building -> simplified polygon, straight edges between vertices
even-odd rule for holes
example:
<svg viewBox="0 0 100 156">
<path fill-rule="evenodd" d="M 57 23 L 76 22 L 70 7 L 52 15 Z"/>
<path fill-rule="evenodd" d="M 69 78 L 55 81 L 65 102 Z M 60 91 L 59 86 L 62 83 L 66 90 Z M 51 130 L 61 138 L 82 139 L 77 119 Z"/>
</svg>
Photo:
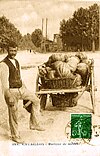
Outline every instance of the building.
<svg viewBox="0 0 100 156">
<path fill-rule="evenodd" d="M 62 49 L 62 41 L 59 34 L 54 34 L 54 38 L 53 41 L 48 39 L 46 39 L 44 38 L 41 43 L 41 48 L 42 52 L 50 52 L 61 51 Z"/>
<path fill-rule="evenodd" d="M 57 51 L 61 51 L 63 46 L 62 47 L 62 42 L 61 38 L 59 34 L 54 34 L 54 40 L 53 38 L 54 47 L 56 44 L 57 48 Z"/>
</svg>

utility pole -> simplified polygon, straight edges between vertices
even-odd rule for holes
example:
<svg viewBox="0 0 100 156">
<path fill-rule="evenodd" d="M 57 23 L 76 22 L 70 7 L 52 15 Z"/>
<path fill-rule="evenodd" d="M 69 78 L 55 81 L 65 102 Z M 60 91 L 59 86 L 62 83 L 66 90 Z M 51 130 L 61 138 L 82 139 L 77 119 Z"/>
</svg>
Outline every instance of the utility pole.
<svg viewBox="0 0 100 156">
<path fill-rule="evenodd" d="M 46 25 L 45 30 L 46 28 L 45 33 L 46 33 L 45 36 L 46 34 L 45 38 L 45 40 L 43 36 L 44 26 L 44 18 L 42 18 L 42 38 L 41 45 L 41 49 L 42 51 L 42 47 L 46 53 L 46 47 L 47 35 L 47 30 L 48 18 L 46 18 Z"/>
<path fill-rule="evenodd" d="M 48 18 L 46 18 L 46 41 L 47 39 L 47 30 Z"/>
<path fill-rule="evenodd" d="M 45 52 L 45 43 L 43 38 L 44 26 L 44 18 L 42 18 L 42 36 L 41 47 L 41 51 L 44 49 Z"/>
<path fill-rule="evenodd" d="M 42 37 L 43 35 L 43 29 L 44 19 L 42 17 Z"/>
</svg>

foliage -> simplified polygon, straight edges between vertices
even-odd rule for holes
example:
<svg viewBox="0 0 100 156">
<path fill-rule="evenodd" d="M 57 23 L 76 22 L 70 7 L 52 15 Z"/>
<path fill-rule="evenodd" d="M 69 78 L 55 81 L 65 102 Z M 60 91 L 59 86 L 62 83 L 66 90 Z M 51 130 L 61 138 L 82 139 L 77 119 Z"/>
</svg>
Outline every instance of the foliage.
<svg viewBox="0 0 100 156">
<path fill-rule="evenodd" d="M 98 48 L 99 32 L 99 6 L 96 4 L 95 4 L 86 9 L 82 8 L 82 7 L 78 9 L 78 10 L 74 12 L 73 17 L 74 18 L 71 18 L 66 21 L 63 19 L 60 23 L 60 34 L 62 39 L 63 45 L 63 47 L 66 51 L 66 47 L 68 51 L 69 46 L 71 49 L 71 51 L 73 47 L 75 51 L 79 49 L 83 51 L 84 50 L 91 50 L 92 48 L 92 42 L 94 42 L 96 47 L 97 48 Z"/>
<path fill-rule="evenodd" d="M 14 41 L 18 44 L 20 40 L 22 37 L 21 33 L 20 33 L 18 29 L 17 31 L 17 28 L 10 22 L 9 21 L 5 16 L 1 16 L 3 17 L 0 17 L 0 46 L 1 48 L 5 48 L 9 43 L 10 41 Z"/>
<path fill-rule="evenodd" d="M 19 48 L 22 50 L 31 50 L 29 49 L 35 50 L 36 48 L 32 41 L 31 36 L 28 32 L 26 36 L 25 34 L 21 39 L 19 44 Z"/>
<path fill-rule="evenodd" d="M 39 29 L 34 29 L 36 30 L 32 33 L 31 38 L 32 36 L 32 41 L 36 47 L 40 47 L 41 46 L 41 42 L 43 37 L 42 35 L 42 31 Z"/>
</svg>

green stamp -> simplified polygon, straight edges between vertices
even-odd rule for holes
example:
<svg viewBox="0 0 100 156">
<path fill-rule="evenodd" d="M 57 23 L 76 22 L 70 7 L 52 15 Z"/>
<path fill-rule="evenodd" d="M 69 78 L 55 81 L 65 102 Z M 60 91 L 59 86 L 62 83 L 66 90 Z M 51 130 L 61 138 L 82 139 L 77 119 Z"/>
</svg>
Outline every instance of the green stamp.
<svg viewBox="0 0 100 156">
<path fill-rule="evenodd" d="M 78 138 L 91 139 L 92 131 L 92 114 L 71 114 L 71 138 Z"/>
</svg>

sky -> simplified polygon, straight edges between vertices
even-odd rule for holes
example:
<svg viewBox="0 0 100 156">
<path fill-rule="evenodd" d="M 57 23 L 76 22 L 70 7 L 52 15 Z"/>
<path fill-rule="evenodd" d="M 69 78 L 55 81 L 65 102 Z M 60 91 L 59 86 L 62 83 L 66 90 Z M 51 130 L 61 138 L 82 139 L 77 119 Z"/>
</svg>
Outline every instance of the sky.
<svg viewBox="0 0 100 156">
<path fill-rule="evenodd" d="M 78 1 L 74 0 L 0 0 L 0 17 L 3 15 L 7 17 L 5 18 L 8 18 L 10 22 L 14 24 L 17 29 L 24 35 L 28 33 L 30 33 L 30 34 L 36 29 L 42 29 L 42 19 L 44 19 L 43 30 L 44 37 L 46 34 L 45 28 L 46 26 L 46 18 L 48 19 L 47 30 L 47 34 L 48 38 L 52 40 L 53 38 L 53 34 L 55 33 L 59 33 L 60 22 L 63 19 L 68 20 L 66 19 L 72 18 L 74 11 L 81 7 L 86 8 L 87 8 L 95 3 L 99 3 L 100 2 L 89 0 L 88 1 L 82 0 Z"/>
</svg>

